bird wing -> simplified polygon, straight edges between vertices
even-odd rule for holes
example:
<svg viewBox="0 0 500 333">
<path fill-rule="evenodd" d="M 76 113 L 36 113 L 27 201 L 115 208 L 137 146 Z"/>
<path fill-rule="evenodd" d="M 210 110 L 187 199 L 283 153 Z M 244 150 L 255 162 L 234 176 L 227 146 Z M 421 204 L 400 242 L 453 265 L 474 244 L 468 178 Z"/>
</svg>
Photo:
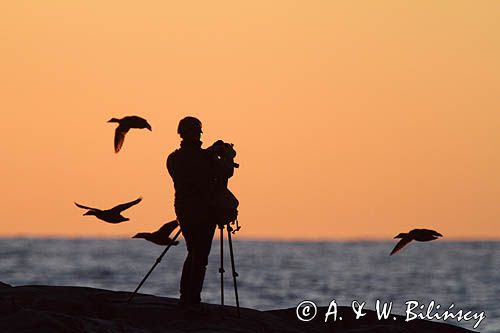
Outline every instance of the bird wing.
<svg viewBox="0 0 500 333">
<path fill-rule="evenodd" d="M 75 202 L 75 205 L 80 208 L 85 209 L 93 210 L 97 210 L 98 209 L 82 205 Z"/>
<path fill-rule="evenodd" d="M 137 204 L 142 201 L 142 198 L 139 198 L 135 200 L 130 202 L 118 205 L 112 208 L 111 210 L 115 211 L 120 212 L 129 208 Z"/>
<path fill-rule="evenodd" d="M 118 126 L 115 131 L 114 144 L 115 151 L 117 154 L 120 150 L 123 144 L 125 136 L 129 129 L 125 127 L 121 126 Z"/>
<path fill-rule="evenodd" d="M 168 237 L 172 232 L 178 225 L 177 219 L 167 223 L 162 226 L 156 233 L 158 233 L 162 235 L 163 236 Z"/>
<path fill-rule="evenodd" d="M 149 129 L 151 131 L 152 131 L 152 127 L 151 126 L 146 119 L 141 118 L 143 122 L 143 124 L 141 124 L 141 128 L 142 127 Z"/>
<path fill-rule="evenodd" d="M 404 237 L 406 238 L 402 238 L 396 245 L 390 254 L 391 255 L 399 251 L 405 246 L 412 241 L 412 239 L 408 237 Z"/>
<path fill-rule="evenodd" d="M 150 124 L 149 124 L 147 120 L 143 118 L 138 116 L 134 116 L 133 120 L 131 122 L 130 127 L 137 128 L 146 128 L 150 130 L 151 132 L 152 128 Z"/>
<path fill-rule="evenodd" d="M 434 236 L 438 236 L 442 237 L 442 234 L 434 230 L 430 230 L 430 233 Z"/>
</svg>

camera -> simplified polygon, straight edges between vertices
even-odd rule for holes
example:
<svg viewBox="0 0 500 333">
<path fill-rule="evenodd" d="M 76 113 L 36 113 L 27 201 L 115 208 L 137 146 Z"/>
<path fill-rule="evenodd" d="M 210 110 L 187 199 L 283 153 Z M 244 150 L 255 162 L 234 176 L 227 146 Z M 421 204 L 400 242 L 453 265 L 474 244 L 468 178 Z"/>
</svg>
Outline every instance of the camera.
<svg viewBox="0 0 500 333">
<path fill-rule="evenodd" d="M 206 149 L 209 153 L 213 154 L 216 158 L 224 162 L 232 163 L 231 167 L 238 168 L 240 164 L 233 162 L 236 155 L 236 151 L 233 149 L 234 145 L 230 143 L 227 143 L 221 140 L 218 140 Z"/>
</svg>

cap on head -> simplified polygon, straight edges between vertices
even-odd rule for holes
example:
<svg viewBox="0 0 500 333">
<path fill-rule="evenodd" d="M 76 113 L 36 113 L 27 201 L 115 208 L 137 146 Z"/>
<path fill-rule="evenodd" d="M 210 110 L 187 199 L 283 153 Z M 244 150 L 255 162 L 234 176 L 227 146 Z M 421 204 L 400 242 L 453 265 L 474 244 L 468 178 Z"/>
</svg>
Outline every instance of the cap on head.
<svg viewBox="0 0 500 333">
<path fill-rule="evenodd" d="M 202 133 L 202 124 L 200 120 L 194 117 L 188 116 L 180 120 L 178 127 L 177 133 L 183 138 L 191 133 L 197 134 Z"/>
</svg>

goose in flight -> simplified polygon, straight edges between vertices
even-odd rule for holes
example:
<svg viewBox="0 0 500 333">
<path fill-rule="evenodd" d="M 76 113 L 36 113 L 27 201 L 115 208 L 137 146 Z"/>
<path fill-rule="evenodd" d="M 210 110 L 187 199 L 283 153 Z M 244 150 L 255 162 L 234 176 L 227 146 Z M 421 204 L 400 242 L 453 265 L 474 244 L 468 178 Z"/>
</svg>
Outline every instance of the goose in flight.
<svg viewBox="0 0 500 333">
<path fill-rule="evenodd" d="M 121 212 L 141 202 L 142 198 L 135 199 L 137 200 L 126 203 L 118 205 L 110 209 L 104 210 L 99 209 L 81 205 L 75 202 L 75 205 L 80 208 L 89 210 L 82 215 L 94 215 L 99 219 L 109 223 L 115 223 L 113 224 L 129 221 L 129 219 L 121 215 Z"/>
<path fill-rule="evenodd" d="M 176 219 L 172 221 L 167 223 L 163 225 L 160 229 L 156 231 L 151 233 L 145 232 L 139 233 L 131 238 L 142 238 L 147 240 L 155 244 L 165 246 L 171 244 L 176 245 L 180 242 L 176 241 L 173 241 L 170 237 L 171 234 L 179 225 Z"/>
<path fill-rule="evenodd" d="M 132 128 L 142 129 L 146 128 L 151 131 L 152 131 L 151 125 L 145 119 L 138 116 L 127 116 L 121 119 L 113 118 L 107 122 L 115 122 L 119 124 L 115 131 L 114 144 L 115 152 L 118 153 L 122 147 L 125 137 L 126 133 Z"/>
<path fill-rule="evenodd" d="M 391 255 L 401 250 L 405 246 L 413 240 L 422 242 L 431 241 L 437 239 L 443 235 L 433 230 L 425 229 L 414 229 L 407 233 L 401 233 L 393 238 L 402 238 L 396 245 L 390 254 Z"/>
</svg>

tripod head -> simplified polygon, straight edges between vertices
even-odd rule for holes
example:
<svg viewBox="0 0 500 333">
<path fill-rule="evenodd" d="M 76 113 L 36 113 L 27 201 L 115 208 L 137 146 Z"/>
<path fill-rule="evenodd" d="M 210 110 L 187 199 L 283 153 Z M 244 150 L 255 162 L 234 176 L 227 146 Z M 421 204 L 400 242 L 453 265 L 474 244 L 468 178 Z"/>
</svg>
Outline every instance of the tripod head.
<svg viewBox="0 0 500 333">
<path fill-rule="evenodd" d="M 227 226 L 227 230 L 233 234 L 234 234 L 241 229 L 241 225 L 240 227 L 238 220 L 236 218 L 236 220 L 225 223 L 219 223 L 218 226 L 219 229 L 223 229 L 226 225 Z M 234 225 L 234 229 L 233 227 Z"/>
</svg>

